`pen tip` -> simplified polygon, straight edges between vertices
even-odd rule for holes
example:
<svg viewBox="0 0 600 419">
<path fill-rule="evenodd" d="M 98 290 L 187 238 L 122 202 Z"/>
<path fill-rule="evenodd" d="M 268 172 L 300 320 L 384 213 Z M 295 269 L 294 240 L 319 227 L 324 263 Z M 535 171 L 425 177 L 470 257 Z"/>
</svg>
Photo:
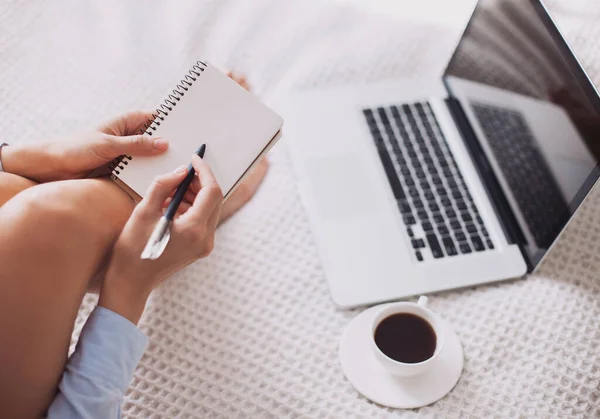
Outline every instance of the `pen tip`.
<svg viewBox="0 0 600 419">
<path fill-rule="evenodd" d="M 196 153 L 199 157 L 203 158 L 205 153 L 206 148 L 206 144 L 202 144 L 198 149 Z"/>
</svg>

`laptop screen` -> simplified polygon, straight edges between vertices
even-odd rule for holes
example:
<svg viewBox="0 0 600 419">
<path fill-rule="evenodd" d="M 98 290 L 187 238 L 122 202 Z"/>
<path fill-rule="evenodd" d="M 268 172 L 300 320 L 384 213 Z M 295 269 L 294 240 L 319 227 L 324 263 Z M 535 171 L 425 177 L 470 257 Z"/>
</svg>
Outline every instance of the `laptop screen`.
<svg viewBox="0 0 600 419">
<path fill-rule="evenodd" d="M 598 162 L 600 157 L 600 120 L 598 109 L 597 93 L 538 2 L 533 0 L 480 0 L 445 73 L 445 80 L 453 96 L 459 100 L 473 130 L 522 232 L 523 246 L 533 266 L 538 262 L 563 228 L 599 176 Z"/>
</svg>

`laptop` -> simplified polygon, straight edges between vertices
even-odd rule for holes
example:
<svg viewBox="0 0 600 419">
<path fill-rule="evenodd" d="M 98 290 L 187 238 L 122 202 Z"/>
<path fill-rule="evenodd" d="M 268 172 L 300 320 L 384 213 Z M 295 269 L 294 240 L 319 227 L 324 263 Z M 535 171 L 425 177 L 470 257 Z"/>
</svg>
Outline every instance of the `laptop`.
<svg viewBox="0 0 600 419">
<path fill-rule="evenodd" d="M 286 123 L 287 143 L 299 190 L 311 224 L 334 302 L 341 307 L 366 305 L 421 294 L 515 278 L 534 271 L 600 176 L 600 101 L 599 94 L 539 0 L 479 0 L 442 77 L 435 79 L 409 79 L 355 86 L 297 92 L 287 97 L 280 107 Z"/>
</svg>

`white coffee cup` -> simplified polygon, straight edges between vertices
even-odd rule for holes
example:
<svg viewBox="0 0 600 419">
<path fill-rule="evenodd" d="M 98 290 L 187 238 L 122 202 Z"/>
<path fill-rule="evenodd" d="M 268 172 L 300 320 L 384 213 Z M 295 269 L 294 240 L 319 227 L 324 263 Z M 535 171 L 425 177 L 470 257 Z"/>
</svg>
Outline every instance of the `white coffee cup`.
<svg viewBox="0 0 600 419">
<path fill-rule="evenodd" d="M 426 308 L 428 301 L 427 296 L 421 296 L 417 303 L 407 302 L 401 302 L 390 304 L 385 307 L 374 317 L 371 328 L 371 345 L 376 358 L 386 370 L 395 375 L 406 377 L 414 376 L 426 372 L 435 366 L 435 361 L 438 357 L 443 347 L 444 338 L 439 319 L 432 311 Z M 389 357 L 380 350 L 375 341 L 375 332 L 380 323 L 386 318 L 398 313 L 409 313 L 420 317 L 426 321 L 431 326 L 435 333 L 436 337 L 436 347 L 432 356 L 424 361 L 416 363 L 406 363 L 398 361 Z M 402 338 L 410 340 L 412 338 L 408 335 Z"/>
</svg>

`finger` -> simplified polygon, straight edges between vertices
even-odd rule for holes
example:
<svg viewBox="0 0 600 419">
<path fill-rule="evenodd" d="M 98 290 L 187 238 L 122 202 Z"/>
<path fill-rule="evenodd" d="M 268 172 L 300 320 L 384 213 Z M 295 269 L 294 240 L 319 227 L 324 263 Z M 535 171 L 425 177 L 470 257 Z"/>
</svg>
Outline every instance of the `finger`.
<svg viewBox="0 0 600 419">
<path fill-rule="evenodd" d="M 245 77 L 244 76 L 240 76 L 234 75 L 230 70 L 227 74 L 231 79 L 235 81 L 242 87 L 246 90 L 250 91 L 251 90 L 249 85 Z"/>
<path fill-rule="evenodd" d="M 219 220 L 220 210 L 221 206 L 220 202 L 212 210 L 207 221 L 203 222 L 192 218 L 186 220 L 187 212 L 176 219 L 173 226 L 172 233 L 173 237 L 187 237 L 188 246 L 197 251 L 197 257 L 205 257 L 212 252 L 214 245 L 215 233 Z M 190 211 L 194 209 L 191 207 Z"/>
<path fill-rule="evenodd" d="M 189 189 L 187 190 L 185 194 L 182 202 L 188 202 L 189 204 L 193 204 L 194 201 L 197 194 Z M 174 190 L 173 192 L 170 196 L 170 198 L 172 198 L 175 192 Z"/>
<path fill-rule="evenodd" d="M 188 190 L 185 195 L 184 197 L 184 201 L 189 203 L 192 204 L 193 204 L 197 195 L 198 194 L 194 193 L 193 192 Z"/>
<path fill-rule="evenodd" d="M 108 152 L 116 157 L 120 155 L 143 156 L 150 156 L 159 154 L 165 152 L 168 148 L 168 142 L 161 138 L 154 138 L 149 135 L 141 135 L 121 136 L 107 136 L 105 142 Z"/>
<path fill-rule="evenodd" d="M 187 167 L 183 166 L 173 172 L 160 176 L 156 177 L 150 186 L 145 196 L 139 205 L 143 211 L 158 212 L 160 213 L 166 200 L 183 180 L 187 173 Z"/>
<path fill-rule="evenodd" d="M 200 189 L 200 180 L 198 176 L 195 176 L 190 185 L 189 190 L 190 191 L 194 194 L 194 198 L 199 191 Z"/>
<path fill-rule="evenodd" d="M 209 166 L 198 156 L 194 155 L 192 158 L 192 164 L 197 174 L 200 181 L 201 188 L 196 196 L 192 208 L 181 218 L 191 223 L 203 223 L 207 222 L 216 206 L 222 202 L 223 194 Z"/>
<path fill-rule="evenodd" d="M 184 213 L 192 207 L 192 203 L 184 201 L 182 201 L 179 206 L 176 213 L 179 215 L 185 214 Z M 163 206 L 163 210 L 166 210 L 166 209 L 170 204 L 172 200 L 170 196 L 165 202 Z M 163 212 L 164 215 L 164 211 Z"/>
<path fill-rule="evenodd" d="M 100 131 L 110 135 L 119 136 L 125 136 L 139 134 L 146 130 L 145 124 L 149 124 L 154 118 L 153 111 L 134 111 L 116 117 L 102 125 L 99 129 Z"/>
</svg>

